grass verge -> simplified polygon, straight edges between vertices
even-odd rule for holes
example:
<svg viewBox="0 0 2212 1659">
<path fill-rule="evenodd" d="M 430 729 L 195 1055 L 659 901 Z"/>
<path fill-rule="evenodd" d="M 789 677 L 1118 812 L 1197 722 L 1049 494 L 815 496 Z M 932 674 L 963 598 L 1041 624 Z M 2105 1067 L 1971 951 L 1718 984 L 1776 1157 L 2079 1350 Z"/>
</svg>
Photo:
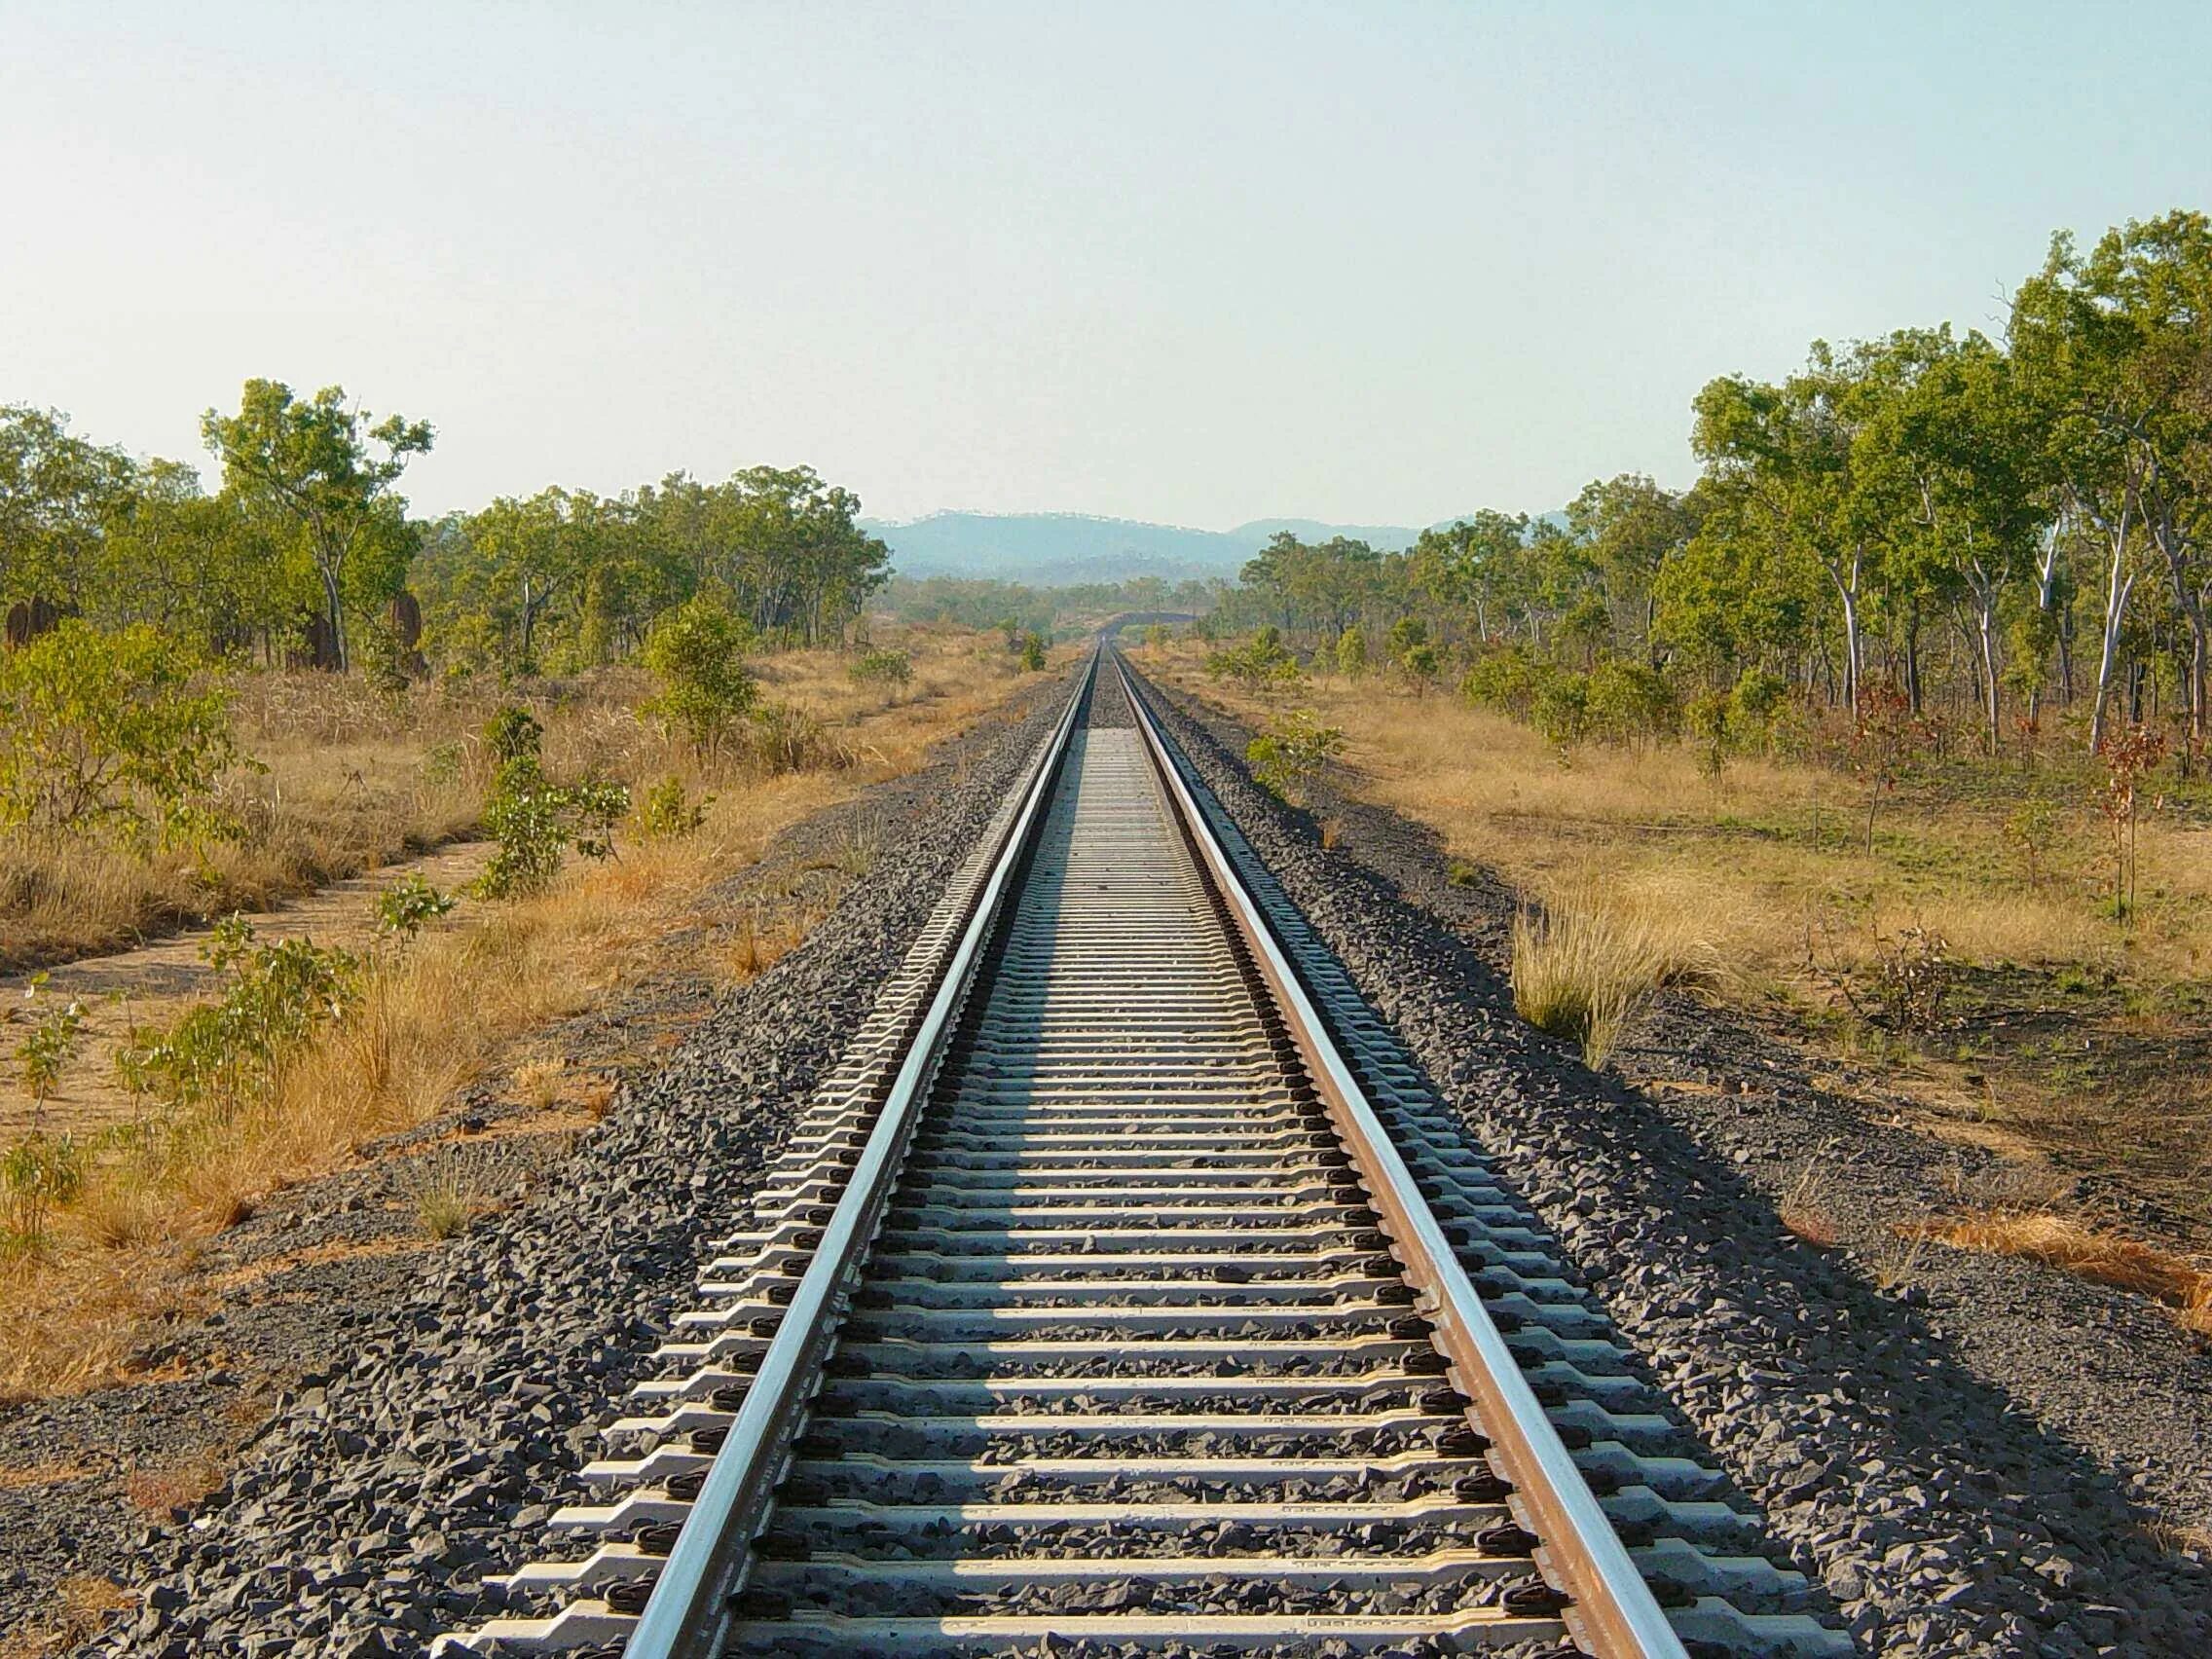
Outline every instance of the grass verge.
<svg viewBox="0 0 2212 1659">
<path fill-rule="evenodd" d="M 67 1201 L 55 1205 L 42 1241 L 0 1265 L 0 1395 L 21 1397 L 93 1386 L 123 1375 L 146 1318 L 187 1306 L 195 1293 L 190 1271 L 201 1239 L 248 1214 L 269 1192 L 352 1161 L 370 1140 L 433 1117 L 464 1087 L 498 1071 L 537 1031 L 649 975 L 662 965 L 662 944 L 716 882 L 756 860 L 782 830 L 882 780 L 916 768 L 933 743 L 982 719 L 1020 685 L 1039 680 L 977 652 L 966 636 L 945 636 L 894 694 L 853 685 L 835 663 L 777 663 L 785 693 L 813 684 L 812 713 L 839 737 L 814 769 L 709 780 L 718 793 L 698 829 L 683 837 L 624 843 L 611 861 L 571 865 L 543 895 L 506 903 L 469 906 L 372 970 L 357 1008 L 284 1060 L 266 1088 L 224 1111 L 166 1124 L 158 1160 L 111 1154 L 94 1162 Z M 806 917 L 789 916 L 724 953 L 722 977 L 743 980 L 796 942 Z M 444 1195 L 420 1206 L 419 1227 L 435 1238 L 465 1226 L 466 1195 Z M 831 861 L 856 872 L 871 861 L 856 843 Z M 545 1073 L 531 1087 L 552 1097 Z M 542 1053 L 530 1063 L 559 1073 Z"/>
</svg>

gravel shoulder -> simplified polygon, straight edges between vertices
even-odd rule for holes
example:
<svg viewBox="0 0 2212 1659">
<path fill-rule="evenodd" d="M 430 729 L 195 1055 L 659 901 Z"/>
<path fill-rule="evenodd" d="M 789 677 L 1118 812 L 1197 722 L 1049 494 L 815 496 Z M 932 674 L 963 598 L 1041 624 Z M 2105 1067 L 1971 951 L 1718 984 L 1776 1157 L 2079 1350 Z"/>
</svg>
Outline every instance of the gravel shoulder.
<svg viewBox="0 0 2212 1659">
<path fill-rule="evenodd" d="M 363 1165 L 288 1190 L 210 1246 L 204 1282 L 212 1305 L 157 1336 L 132 1367 L 142 1382 L 0 1414 L 0 1655 L 42 1654 L 91 1636 L 88 1652 L 168 1655 L 420 1654 L 432 1634 L 494 1610 L 480 1579 L 549 1552 L 541 1521 L 579 1491 L 573 1473 L 674 1311 L 687 1304 L 709 1241 L 731 1228 L 820 1076 L 830 1067 L 1063 701 L 1064 682 L 1048 682 L 939 748 L 930 765 L 799 825 L 699 905 L 700 918 L 667 940 L 668 972 L 532 1041 L 561 1051 L 577 1076 L 616 1075 L 612 1100 L 521 1104 L 481 1090 L 439 1119 L 374 1148 Z M 878 853 L 803 943 L 742 988 L 719 995 L 698 962 L 718 917 L 756 891 L 783 897 L 821 874 L 861 829 Z M 486 1213 L 454 1240 L 433 1242 L 418 1219 L 420 1194 L 433 1186 L 464 1192 Z M 137 1600 L 95 1637 L 103 1582 L 123 1584 Z"/>
<path fill-rule="evenodd" d="M 1250 733 L 1220 714 L 1166 692 L 1172 730 L 1234 818 L 1482 1143 L 1557 1234 L 1669 1394 L 1814 1578 L 1825 1582 L 1866 1651 L 1906 1654 L 2212 1653 L 2212 1570 L 2180 1530 L 2212 1523 L 2212 1357 L 2152 1303 L 2027 1263 L 1908 1243 L 1896 1232 L 2007 1176 L 1995 1155 L 1924 1139 L 1814 1088 L 1811 1057 L 1735 1014 L 1671 996 L 1642 1024 L 1628 1077 L 1598 1075 L 1514 1015 L 1505 973 L 1516 896 L 1492 875 L 1453 871 L 1432 832 L 1324 788 L 1309 813 L 1289 810 L 1252 786 L 1240 756 Z M 1779 1211 L 1812 1181 L 1839 1246 L 1816 1249 L 1783 1227 Z"/>
</svg>

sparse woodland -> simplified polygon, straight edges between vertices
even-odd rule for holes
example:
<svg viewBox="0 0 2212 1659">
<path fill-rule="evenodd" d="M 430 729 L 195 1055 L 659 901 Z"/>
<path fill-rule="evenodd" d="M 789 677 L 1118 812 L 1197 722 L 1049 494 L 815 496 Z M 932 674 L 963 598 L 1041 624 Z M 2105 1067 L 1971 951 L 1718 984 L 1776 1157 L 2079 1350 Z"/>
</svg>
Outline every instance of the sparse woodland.
<svg viewBox="0 0 2212 1659">
<path fill-rule="evenodd" d="M 1662 983 L 1689 984 L 1772 1017 L 1916 1101 L 1940 1133 L 2048 1160 L 2059 1173 L 2117 1173 L 2155 1230 L 2199 1249 L 2212 1237 L 2204 1062 L 2212 1056 L 2212 783 L 2208 783 L 2207 615 L 2212 607 L 2212 220 L 2180 212 L 2116 229 L 2084 247 L 2064 235 L 2014 296 L 2005 340 L 1935 326 L 1810 352 L 1805 368 L 1778 384 L 1723 376 L 1694 399 L 1692 438 L 1703 475 L 1679 493 L 1634 474 L 1592 483 L 1558 516 L 1476 514 L 1397 552 L 1278 535 L 1180 645 L 1147 644 L 1160 671 L 1229 705 L 1261 730 L 1251 757 L 1262 779 L 1295 801 L 1308 792 L 1281 756 L 1344 754 L 1343 784 L 1436 827 L 1467 865 L 1497 868 L 1530 897 L 1512 958 L 1523 1012 L 1603 1061 L 1635 1049 L 1636 1013 Z"/>
</svg>

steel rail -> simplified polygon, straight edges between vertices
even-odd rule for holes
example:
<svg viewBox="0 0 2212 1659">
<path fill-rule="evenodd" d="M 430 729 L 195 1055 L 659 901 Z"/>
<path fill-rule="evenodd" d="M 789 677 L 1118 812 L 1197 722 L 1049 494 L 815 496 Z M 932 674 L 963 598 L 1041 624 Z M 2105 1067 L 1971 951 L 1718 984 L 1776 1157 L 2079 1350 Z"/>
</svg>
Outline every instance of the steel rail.
<svg viewBox="0 0 2212 1659">
<path fill-rule="evenodd" d="M 1096 680 L 1095 652 L 1029 775 L 1026 792 L 968 912 L 961 938 L 922 1016 L 840 1198 L 750 1383 L 734 1420 L 624 1649 L 625 1659 L 712 1659 L 721 1651 L 733 1620 L 732 1603 L 752 1567 L 752 1541 L 761 1527 L 839 1321 L 839 1302 L 848 1295 L 887 1205 L 917 1113 L 978 960 L 996 926 L 997 915 L 1051 793 L 1079 712 Z"/>
<path fill-rule="evenodd" d="M 1523 1523 L 1540 1539 L 1535 1560 L 1573 1602 L 1560 1615 L 1576 1641 L 1601 1659 L 1688 1659 L 1685 1648 L 1584 1479 L 1444 1235 L 1431 1209 L 1188 784 L 1150 708 L 1116 651 L 1112 662 L 1186 837 L 1212 878 L 1274 1000 L 1280 1015 L 1384 1226 L 1461 1392 L 1476 1402 L 1480 1430 L 1490 1438 Z"/>
</svg>

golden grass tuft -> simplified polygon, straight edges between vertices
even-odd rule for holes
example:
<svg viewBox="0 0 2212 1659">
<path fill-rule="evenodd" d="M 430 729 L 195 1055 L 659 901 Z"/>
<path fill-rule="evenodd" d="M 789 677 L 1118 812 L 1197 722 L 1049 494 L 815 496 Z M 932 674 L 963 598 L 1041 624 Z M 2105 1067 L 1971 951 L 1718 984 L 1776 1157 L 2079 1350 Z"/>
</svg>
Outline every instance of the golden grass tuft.
<svg viewBox="0 0 2212 1659">
<path fill-rule="evenodd" d="M 2180 1255 L 2076 1219 L 2044 1211 L 1994 1211 L 1955 1217 L 1929 1226 L 1928 1236 L 1952 1248 L 2025 1258 L 2092 1281 L 2140 1294 L 2164 1304 L 2187 1330 L 2212 1337 L 2212 1273 Z"/>
<path fill-rule="evenodd" d="M 1694 912 L 1650 894 L 1608 892 L 1593 880 L 1573 885 L 1541 910 L 1525 908 L 1516 917 L 1512 938 L 1512 984 L 1516 1008 L 1532 1026 L 1580 1045 L 1586 1064 L 1603 1067 L 1639 1012 L 1656 988 L 1703 974 L 1712 954 L 1697 929 Z"/>
</svg>

